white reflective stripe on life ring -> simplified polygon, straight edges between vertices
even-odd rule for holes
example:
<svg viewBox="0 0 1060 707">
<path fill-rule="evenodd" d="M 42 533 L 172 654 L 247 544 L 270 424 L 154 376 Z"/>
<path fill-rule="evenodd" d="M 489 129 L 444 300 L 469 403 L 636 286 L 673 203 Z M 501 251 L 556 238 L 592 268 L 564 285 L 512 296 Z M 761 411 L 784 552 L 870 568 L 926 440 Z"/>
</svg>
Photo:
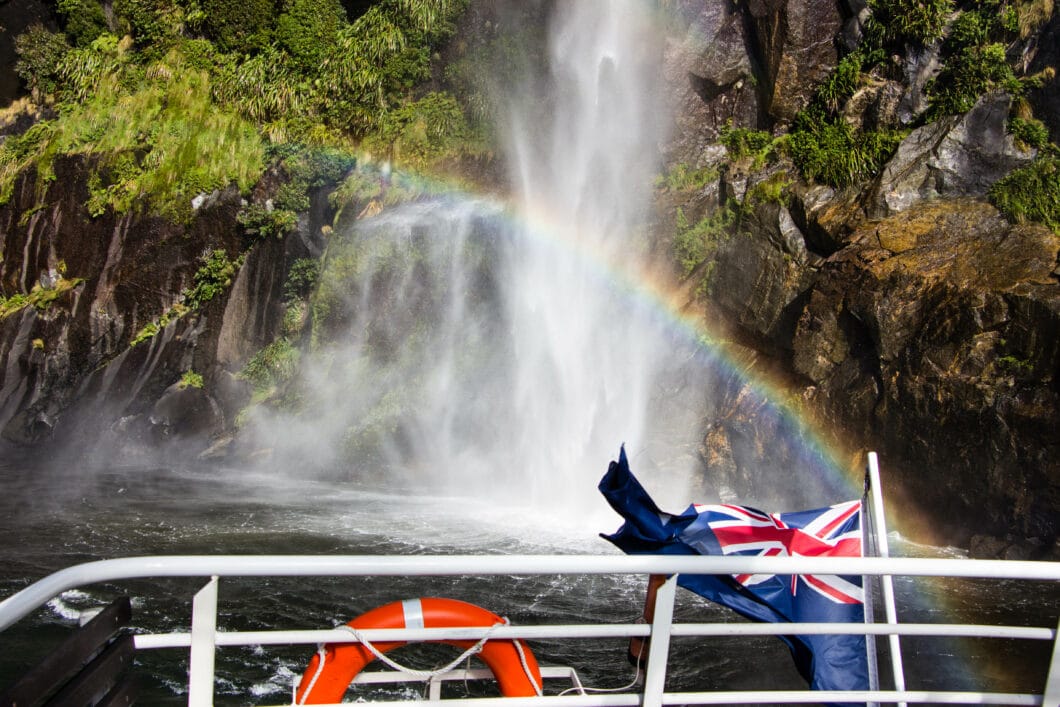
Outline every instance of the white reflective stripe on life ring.
<svg viewBox="0 0 1060 707">
<path fill-rule="evenodd" d="M 402 607 L 404 618 L 405 628 L 410 629 L 417 629 L 424 628 L 424 617 L 422 604 L 420 598 L 410 599 L 402 601 Z"/>
</svg>

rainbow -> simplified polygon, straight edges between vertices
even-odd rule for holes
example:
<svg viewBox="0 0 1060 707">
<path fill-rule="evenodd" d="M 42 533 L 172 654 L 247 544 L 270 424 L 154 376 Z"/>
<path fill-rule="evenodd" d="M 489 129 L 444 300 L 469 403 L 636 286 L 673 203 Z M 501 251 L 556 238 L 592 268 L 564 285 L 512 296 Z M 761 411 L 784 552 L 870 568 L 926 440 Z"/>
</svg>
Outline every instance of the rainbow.
<svg viewBox="0 0 1060 707">
<path fill-rule="evenodd" d="M 695 301 L 687 284 L 675 283 L 671 274 L 660 269 L 637 267 L 615 258 L 598 245 L 601 239 L 578 233 L 541 204 L 517 205 L 495 194 L 475 194 L 463 184 L 418 174 L 394 172 L 392 179 L 415 185 L 414 192 L 433 198 L 480 201 L 502 212 L 522 237 L 532 239 L 535 245 L 556 250 L 586 266 L 599 287 L 603 287 L 628 301 L 630 306 L 649 313 L 655 322 L 696 350 L 704 363 L 734 377 L 756 402 L 759 415 L 769 416 L 769 423 L 786 430 L 797 442 L 804 466 L 815 471 L 822 486 L 836 501 L 860 497 L 863 491 L 865 452 L 833 430 L 823 429 L 798 402 L 800 398 L 787 382 L 754 365 L 744 352 L 728 341 L 721 326 L 713 323 Z M 907 497 L 896 484 L 886 485 L 888 526 L 906 538 L 919 539 L 933 555 L 940 551 L 914 500 Z M 938 581 L 928 580 L 925 594 L 910 597 L 911 609 L 918 614 L 930 613 L 938 609 L 949 610 L 951 589 Z M 972 648 L 963 644 L 947 648 L 958 651 L 962 665 L 972 665 L 963 655 Z M 974 681 L 970 672 L 966 680 Z"/>
<path fill-rule="evenodd" d="M 719 324 L 711 322 L 701 306 L 696 303 L 688 283 L 675 283 L 671 273 L 630 263 L 633 259 L 620 260 L 600 246 L 603 238 L 577 231 L 542 204 L 516 204 L 496 194 L 477 194 L 469 191 L 467 185 L 418 173 L 394 170 L 390 175 L 390 182 L 403 188 L 414 198 L 424 197 L 479 201 L 496 209 L 510 221 L 515 231 L 536 244 L 575 259 L 589 270 L 596 285 L 624 298 L 632 307 L 648 314 L 655 323 L 698 352 L 702 362 L 736 381 L 750 394 L 760 415 L 768 416 L 768 421 L 797 440 L 799 458 L 817 477 L 815 481 L 835 502 L 861 496 L 864 485 L 865 452 L 843 438 L 837 431 L 823 429 L 800 403 L 800 394 L 785 381 L 749 361 L 746 350 L 731 344 Z M 893 519 L 898 506 L 909 508 L 899 489 L 887 488 L 888 498 L 902 503 L 890 505 L 889 525 L 903 533 L 931 540 L 912 513 L 910 518 Z M 369 157 L 361 160 L 359 169 L 386 173 L 389 167 L 374 165 Z"/>
</svg>

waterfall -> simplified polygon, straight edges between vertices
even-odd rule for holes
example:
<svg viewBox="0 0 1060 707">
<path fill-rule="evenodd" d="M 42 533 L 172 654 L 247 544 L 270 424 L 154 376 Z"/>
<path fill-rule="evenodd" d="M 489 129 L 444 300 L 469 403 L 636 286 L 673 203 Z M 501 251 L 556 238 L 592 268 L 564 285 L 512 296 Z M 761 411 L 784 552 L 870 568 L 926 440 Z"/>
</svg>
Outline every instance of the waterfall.
<svg viewBox="0 0 1060 707">
<path fill-rule="evenodd" d="M 658 89 L 661 48 L 643 4 L 635 0 L 580 0 L 556 4 L 549 25 L 545 65 L 496 97 L 515 197 L 509 206 L 471 198 L 437 200 L 389 210 L 331 238 L 314 307 L 314 352 L 303 363 L 304 377 L 290 395 L 301 414 L 254 412 L 256 444 L 271 448 L 273 463 L 289 470 L 326 469 L 334 476 L 393 483 L 414 492 L 483 497 L 551 513 L 602 505 L 594 485 L 624 442 L 639 466 L 688 467 L 692 456 L 674 451 L 695 446 L 697 393 L 672 381 L 693 355 L 690 342 L 674 334 L 651 301 L 637 295 L 647 211 L 665 121 Z"/>
</svg>

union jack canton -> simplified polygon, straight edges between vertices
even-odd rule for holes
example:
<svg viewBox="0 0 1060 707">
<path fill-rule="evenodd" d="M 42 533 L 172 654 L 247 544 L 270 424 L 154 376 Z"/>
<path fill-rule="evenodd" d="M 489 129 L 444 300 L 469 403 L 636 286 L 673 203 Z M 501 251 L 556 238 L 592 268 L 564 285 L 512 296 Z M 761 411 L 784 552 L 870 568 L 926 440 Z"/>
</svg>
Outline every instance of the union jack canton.
<svg viewBox="0 0 1060 707">
<path fill-rule="evenodd" d="M 728 504 L 691 506 L 699 516 L 680 534 L 688 536 L 692 547 L 697 545 L 695 538 L 704 523 L 709 527 L 725 555 L 764 556 L 827 556 L 858 557 L 862 555 L 860 520 L 861 501 L 848 501 L 827 508 L 809 511 L 767 514 L 754 508 Z M 863 590 L 859 583 L 835 575 L 797 575 L 785 582 L 792 595 L 797 595 L 800 584 L 837 604 L 861 604 L 864 600 Z M 738 575 L 733 578 L 745 587 L 754 587 L 779 580 L 773 575 Z"/>
</svg>

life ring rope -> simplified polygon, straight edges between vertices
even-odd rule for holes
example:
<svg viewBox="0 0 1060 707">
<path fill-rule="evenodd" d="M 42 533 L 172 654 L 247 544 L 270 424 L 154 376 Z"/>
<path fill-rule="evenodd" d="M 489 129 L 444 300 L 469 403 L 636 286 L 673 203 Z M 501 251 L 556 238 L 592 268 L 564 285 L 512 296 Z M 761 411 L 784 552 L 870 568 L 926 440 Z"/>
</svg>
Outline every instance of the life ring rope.
<svg viewBox="0 0 1060 707">
<path fill-rule="evenodd" d="M 467 658 L 480 652 L 494 630 L 498 627 L 509 624 L 506 618 L 504 621 L 496 623 L 488 629 L 482 638 L 449 663 L 437 669 L 431 670 L 421 670 L 402 665 L 377 649 L 371 642 L 364 638 L 363 634 L 356 628 L 346 625 L 338 627 L 351 633 L 378 659 L 393 669 L 419 678 L 428 679 L 450 672 Z"/>
<path fill-rule="evenodd" d="M 434 670 L 422 670 L 403 665 L 393 660 L 371 643 L 357 628 L 347 625 L 343 625 L 336 627 L 350 633 L 368 650 L 379 660 L 396 671 L 427 680 L 451 672 L 461 663 L 473 655 L 480 653 L 497 627 L 511 625 L 508 617 L 502 617 L 500 621 L 489 627 L 481 639 L 447 664 Z M 319 658 L 317 668 L 298 704 L 304 705 L 318 679 L 325 669 L 326 661 L 325 644 L 318 644 L 317 654 Z M 521 642 L 515 640 L 514 645 L 525 674 L 538 696 L 544 695 L 542 688 L 529 665 Z"/>
<path fill-rule="evenodd" d="M 297 700 L 297 683 L 292 685 L 293 694 L 292 695 L 292 705 L 305 705 L 308 698 L 324 670 L 326 659 L 326 655 L 325 644 L 318 644 L 317 650 L 318 662 L 317 668 L 304 693 L 301 700 Z"/>
</svg>

